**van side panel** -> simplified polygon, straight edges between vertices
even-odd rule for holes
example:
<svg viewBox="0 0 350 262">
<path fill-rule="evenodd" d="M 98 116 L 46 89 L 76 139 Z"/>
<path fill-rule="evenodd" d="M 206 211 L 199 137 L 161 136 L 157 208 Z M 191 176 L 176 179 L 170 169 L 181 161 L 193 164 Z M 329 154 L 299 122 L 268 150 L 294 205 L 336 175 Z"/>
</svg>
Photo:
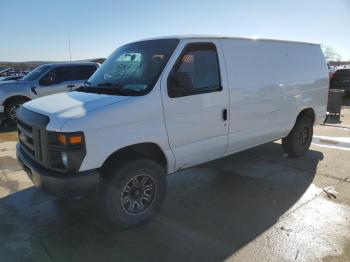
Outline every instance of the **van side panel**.
<svg viewBox="0 0 350 262">
<path fill-rule="evenodd" d="M 316 116 L 316 124 L 325 118 L 329 82 L 327 69 L 322 52 L 319 45 L 299 43 L 262 40 L 234 39 L 220 39 L 225 58 L 229 82 L 231 103 L 230 110 L 229 142 L 227 154 L 235 152 L 281 138 L 287 135 L 294 125 L 297 116 L 301 110 L 312 107 Z"/>
</svg>

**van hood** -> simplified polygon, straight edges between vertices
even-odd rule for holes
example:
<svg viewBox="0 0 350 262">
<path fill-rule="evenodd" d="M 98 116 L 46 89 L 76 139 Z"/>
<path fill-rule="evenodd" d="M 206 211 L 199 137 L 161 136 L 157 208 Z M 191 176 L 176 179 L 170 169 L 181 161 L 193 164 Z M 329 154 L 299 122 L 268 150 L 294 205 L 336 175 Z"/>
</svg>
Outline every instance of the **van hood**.
<svg viewBox="0 0 350 262">
<path fill-rule="evenodd" d="M 36 99 L 28 102 L 23 105 L 26 109 L 48 116 L 50 119 L 48 129 L 53 130 L 59 131 L 62 126 L 69 120 L 73 118 L 78 118 L 82 117 L 87 114 L 87 112 L 112 104 L 121 102 L 122 101 L 130 99 L 132 97 L 124 96 L 106 95 L 104 94 L 88 93 L 74 91 L 74 92 L 63 93 L 51 95 Z"/>
</svg>

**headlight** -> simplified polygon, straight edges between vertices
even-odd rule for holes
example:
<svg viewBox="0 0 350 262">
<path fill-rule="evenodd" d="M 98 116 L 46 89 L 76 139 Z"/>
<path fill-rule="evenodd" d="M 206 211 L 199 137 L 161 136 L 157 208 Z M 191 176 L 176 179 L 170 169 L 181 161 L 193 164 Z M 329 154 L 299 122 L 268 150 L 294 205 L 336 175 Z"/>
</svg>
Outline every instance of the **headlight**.
<svg viewBox="0 0 350 262">
<path fill-rule="evenodd" d="M 84 134 L 81 132 L 64 133 L 54 132 L 48 132 L 48 166 L 51 168 L 67 172 L 75 172 L 79 171 L 80 166 L 86 154 Z"/>
<path fill-rule="evenodd" d="M 68 165 L 68 158 L 67 153 L 63 151 L 62 153 L 61 151 L 61 159 L 62 163 L 66 169 Z"/>
</svg>

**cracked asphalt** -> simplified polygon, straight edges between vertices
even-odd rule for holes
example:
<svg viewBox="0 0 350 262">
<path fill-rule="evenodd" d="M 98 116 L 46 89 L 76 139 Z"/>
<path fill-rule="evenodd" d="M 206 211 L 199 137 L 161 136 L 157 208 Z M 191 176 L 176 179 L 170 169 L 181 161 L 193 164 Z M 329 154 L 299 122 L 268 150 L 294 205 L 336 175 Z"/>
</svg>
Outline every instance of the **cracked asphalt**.
<svg viewBox="0 0 350 262">
<path fill-rule="evenodd" d="M 166 201 L 161 211 L 150 223 L 132 230 L 124 230 L 113 227 L 104 219 L 97 202 L 92 199 L 75 201 L 64 203 L 42 193 L 34 188 L 31 182 L 17 164 L 15 155 L 16 131 L 2 130 L 0 137 L 0 261 L 350 261 L 350 150 L 313 144 L 305 156 L 298 158 L 289 158 L 284 155 L 279 141 L 261 146 L 168 176 L 168 192 Z M 350 137 L 350 108 L 344 108 L 342 123 L 315 127 L 315 135 L 334 137 Z"/>
</svg>

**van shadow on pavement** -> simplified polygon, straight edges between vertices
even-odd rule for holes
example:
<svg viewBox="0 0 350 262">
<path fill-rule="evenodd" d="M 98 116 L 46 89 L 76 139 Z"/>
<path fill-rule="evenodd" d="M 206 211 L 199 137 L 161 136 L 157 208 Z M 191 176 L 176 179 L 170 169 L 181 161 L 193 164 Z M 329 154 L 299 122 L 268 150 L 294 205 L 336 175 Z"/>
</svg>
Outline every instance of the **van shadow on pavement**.
<svg viewBox="0 0 350 262">
<path fill-rule="evenodd" d="M 0 200 L 0 255 L 5 261 L 26 260 L 32 261 L 158 261 L 223 261 L 273 225 L 296 203 L 313 181 L 318 163 L 323 157 L 322 152 L 310 151 L 303 157 L 297 159 L 281 157 L 283 153 L 280 144 L 270 143 L 259 147 L 168 176 L 168 191 L 167 198 L 161 211 L 151 222 L 135 229 L 125 230 L 113 227 L 104 220 L 98 205 L 85 201 L 78 201 L 63 205 L 33 188 L 20 191 Z"/>
</svg>

